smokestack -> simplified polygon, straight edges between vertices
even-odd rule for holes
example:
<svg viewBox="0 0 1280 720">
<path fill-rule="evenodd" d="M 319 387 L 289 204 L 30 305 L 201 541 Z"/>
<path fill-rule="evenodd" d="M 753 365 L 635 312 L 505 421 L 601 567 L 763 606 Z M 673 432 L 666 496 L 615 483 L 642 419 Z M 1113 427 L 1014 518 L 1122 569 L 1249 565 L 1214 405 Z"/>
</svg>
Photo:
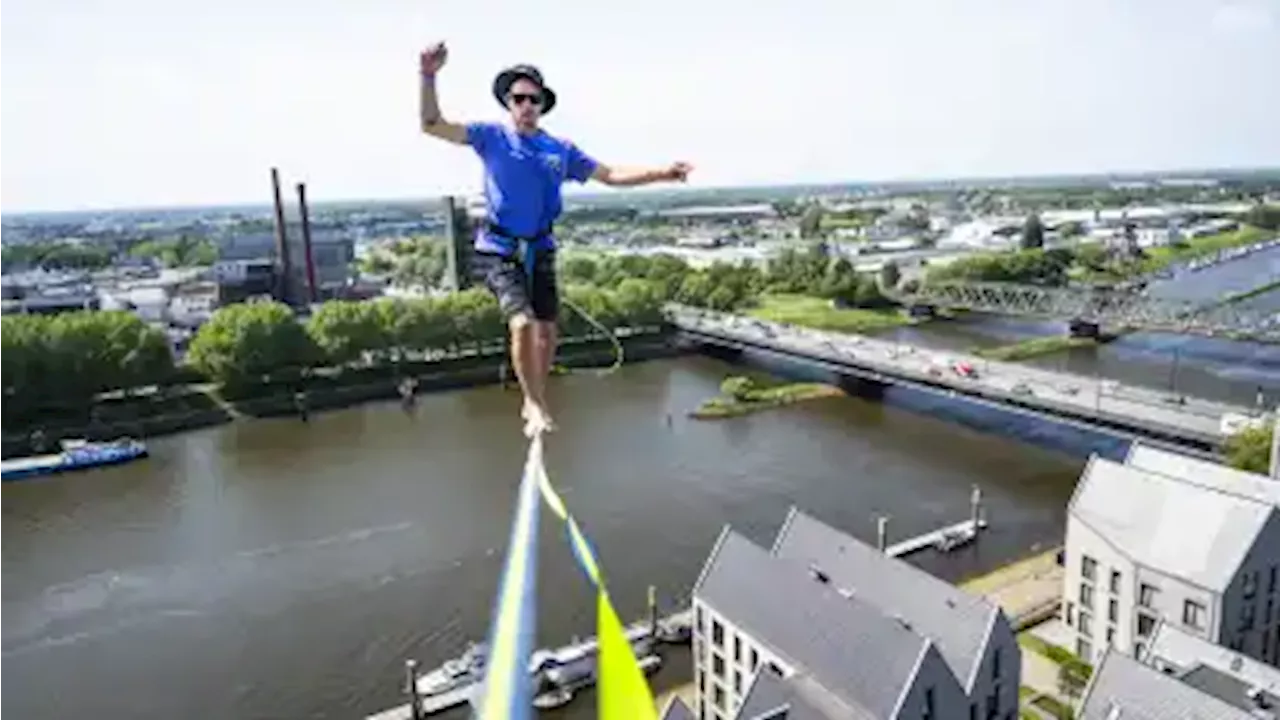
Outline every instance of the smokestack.
<svg viewBox="0 0 1280 720">
<path fill-rule="evenodd" d="M 291 265 L 288 250 L 287 232 L 281 195 L 278 170 L 274 167 L 270 170 L 272 183 L 275 219 L 276 251 L 276 268 L 278 272 L 277 285 L 277 300 L 291 305 L 290 288 Z"/>
<path fill-rule="evenodd" d="M 306 197 L 305 183 L 298 183 L 296 187 L 298 198 L 306 276 L 308 285 L 308 292 L 309 302 L 313 303 L 317 302 L 318 298 L 316 275 L 309 221 L 309 215 Z"/>
</svg>

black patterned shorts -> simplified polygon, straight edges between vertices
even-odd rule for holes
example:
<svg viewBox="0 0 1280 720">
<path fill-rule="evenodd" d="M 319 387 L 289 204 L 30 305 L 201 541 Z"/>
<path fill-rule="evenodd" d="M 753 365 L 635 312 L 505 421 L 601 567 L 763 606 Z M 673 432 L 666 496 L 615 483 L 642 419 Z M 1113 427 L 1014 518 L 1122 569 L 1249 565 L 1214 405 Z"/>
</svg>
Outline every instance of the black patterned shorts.
<svg viewBox="0 0 1280 720">
<path fill-rule="evenodd" d="M 495 296 L 504 315 L 508 320 L 520 313 L 540 321 L 554 322 L 558 315 L 559 297 L 555 266 L 555 249 L 539 249 L 534 253 L 532 271 L 527 269 L 523 248 L 517 255 L 507 255 L 484 251 L 476 251 L 473 260 L 475 275 Z"/>
</svg>

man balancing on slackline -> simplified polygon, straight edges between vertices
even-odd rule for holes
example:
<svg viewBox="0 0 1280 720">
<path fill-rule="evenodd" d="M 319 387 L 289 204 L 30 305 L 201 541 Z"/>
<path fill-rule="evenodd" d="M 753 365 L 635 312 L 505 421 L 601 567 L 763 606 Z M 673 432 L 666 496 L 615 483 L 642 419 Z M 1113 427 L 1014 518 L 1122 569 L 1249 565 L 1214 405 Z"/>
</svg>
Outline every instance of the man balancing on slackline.
<svg viewBox="0 0 1280 720">
<path fill-rule="evenodd" d="M 496 297 L 510 328 L 512 361 L 524 395 L 522 414 L 528 436 L 554 429 L 544 390 L 555 355 L 559 298 L 556 278 L 553 224 L 562 211 L 561 185 L 568 179 L 582 184 L 590 178 L 610 186 L 631 186 L 685 180 L 692 167 L 684 162 L 653 169 L 622 169 L 597 162 L 568 141 L 554 137 L 539 128 L 539 119 L 556 106 L 556 94 L 546 86 L 538 69 L 530 65 L 517 65 L 498 74 L 493 83 L 493 95 L 510 113 L 509 123 L 458 123 L 444 119 L 439 109 L 435 78 L 447 61 L 447 48 L 441 42 L 420 53 L 422 132 L 458 144 L 471 146 L 484 164 L 487 219 L 476 232 L 474 266 Z"/>
</svg>

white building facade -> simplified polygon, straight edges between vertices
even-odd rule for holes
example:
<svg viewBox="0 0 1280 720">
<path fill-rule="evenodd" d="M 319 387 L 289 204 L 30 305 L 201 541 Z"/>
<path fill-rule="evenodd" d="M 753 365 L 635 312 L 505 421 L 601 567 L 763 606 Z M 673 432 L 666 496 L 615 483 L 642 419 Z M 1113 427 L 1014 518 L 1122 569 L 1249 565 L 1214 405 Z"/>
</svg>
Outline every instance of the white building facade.
<svg viewBox="0 0 1280 720">
<path fill-rule="evenodd" d="M 1016 717 L 1021 657 L 1012 629 L 997 606 L 969 595 L 793 509 L 770 552 L 726 528 L 695 585 L 693 646 L 696 694 L 692 715 L 705 720 L 731 720 L 781 707 L 801 704 L 819 717 L 951 720 L 1011 720 Z"/>
<path fill-rule="evenodd" d="M 1070 503 L 1067 524 L 1062 618 L 1075 637 L 1072 652 L 1095 665 L 1109 647 L 1139 659 L 1160 622 L 1176 625 L 1180 630 L 1275 666 L 1280 663 L 1280 485 L 1259 476 L 1137 444 L 1123 464 L 1095 457 L 1088 464 Z"/>
</svg>

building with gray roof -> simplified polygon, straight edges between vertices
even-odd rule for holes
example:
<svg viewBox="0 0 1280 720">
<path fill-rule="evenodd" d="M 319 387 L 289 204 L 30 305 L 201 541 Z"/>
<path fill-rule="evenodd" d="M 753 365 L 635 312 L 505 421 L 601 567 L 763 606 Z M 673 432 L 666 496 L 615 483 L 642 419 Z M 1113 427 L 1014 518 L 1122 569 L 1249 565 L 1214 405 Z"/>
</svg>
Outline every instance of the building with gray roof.
<svg viewBox="0 0 1280 720">
<path fill-rule="evenodd" d="M 1016 712 L 1021 657 L 1010 626 L 1000 610 L 984 599 L 975 598 L 792 508 L 770 552 L 726 527 L 710 556 L 694 589 L 696 716 L 710 720 L 753 717 L 885 719 L 892 718 L 1012 718 Z"/>
<path fill-rule="evenodd" d="M 1151 447 L 1136 446 L 1123 464 L 1093 456 L 1088 463 L 1069 504 L 1065 550 L 1063 620 L 1077 638 L 1072 649 L 1085 661 L 1096 664 L 1109 646 L 1138 657 L 1161 621 L 1177 625 L 1190 633 L 1276 666 L 1280 658 L 1280 577 L 1280 486 L 1263 477 L 1226 468 Z"/>
<path fill-rule="evenodd" d="M 1160 623 L 1142 658 L 1143 662 L 1162 672 L 1176 676 L 1184 682 L 1241 709 L 1255 713 L 1259 710 L 1275 712 L 1280 711 L 1280 670 L 1256 659 L 1188 633 L 1169 623 Z"/>
<path fill-rule="evenodd" d="M 1269 720 L 1275 717 L 1274 712 L 1259 706 L 1244 707 L 1238 702 L 1229 702 L 1173 673 L 1166 673 L 1113 649 L 1107 649 L 1084 692 L 1076 717 L 1080 720 Z"/>
</svg>

